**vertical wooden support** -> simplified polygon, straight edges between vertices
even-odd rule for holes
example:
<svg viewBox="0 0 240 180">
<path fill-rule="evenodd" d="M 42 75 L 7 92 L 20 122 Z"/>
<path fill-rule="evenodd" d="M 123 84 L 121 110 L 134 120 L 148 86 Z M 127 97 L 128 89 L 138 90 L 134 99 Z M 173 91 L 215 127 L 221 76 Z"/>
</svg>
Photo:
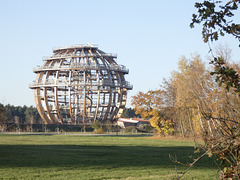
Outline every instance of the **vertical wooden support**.
<svg viewBox="0 0 240 180">
<path fill-rule="evenodd" d="M 45 105 L 45 107 L 48 115 L 51 120 L 52 125 L 53 124 L 57 124 L 56 123 L 55 119 L 51 113 L 50 107 L 49 107 L 47 94 L 48 90 L 47 87 L 45 87 L 43 88 L 43 92 L 44 96 L 43 94 Z M 46 74 L 44 81 L 45 82 L 47 82 L 50 74 L 50 72 L 49 70 Z M 53 88 L 52 86 L 51 88 Z"/>
<path fill-rule="evenodd" d="M 41 98 L 42 98 L 41 93 L 42 89 L 38 88 L 36 89 L 34 89 L 34 93 L 36 106 L 39 113 L 39 114 L 44 122 L 45 124 L 49 124 L 50 122 L 50 120 L 45 113 L 44 109 L 42 105 Z M 42 83 L 42 81 L 43 73 L 39 73 L 41 74 L 38 74 L 36 80 L 37 78 L 36 83 Z"/>
<path fill-rule="evenodd" d="M 45 124 L 49 124 L 50 122 L 50 121 L 46 115 L 43 108 L 41 104 L 40 91 L 40 89 L 35 89 L 34 92 L 36 107 L 38 111 L 40 116 L 44 122 Z"/>
<path fill-rule="evenodd" d="M 69 85 L 68 89 L 69 103 L 69 111 L 71 120 L 71 124 L 75 123 L 74 122 L 73 120 L 73 116 L 72 101 L 74 100 L 71 99 L 72 95 L 72 86 Z M 71 84 L 72 78 L 72 71 L 70 71 L 69 76 L 69 84 Z"/>
</svg>

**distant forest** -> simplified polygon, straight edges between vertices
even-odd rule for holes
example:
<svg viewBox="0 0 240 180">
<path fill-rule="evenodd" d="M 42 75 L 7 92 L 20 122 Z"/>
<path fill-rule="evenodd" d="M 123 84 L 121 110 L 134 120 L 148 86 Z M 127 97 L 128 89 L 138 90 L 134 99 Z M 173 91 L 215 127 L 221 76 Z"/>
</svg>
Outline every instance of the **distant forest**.
<svg viewBox="0 0 240 180">
<path fill-rule="evenodd" d="M 0 125 L 3 124 L 12 124 L 10 123 L 19 124 L 42 124 L 42 120 L 38 112 L 36 107 L 30 106 L 29 107 L 25 105 L 23 106 L 16 106 L 8 104 L 9 105 L 4 105 L 0 103 Z M 136 114 L 134 109 L 132 108 L 125 108 L 121 117 L 126 118 L 131 118 L 140 117 L 140 115 Z"/>
<path fill-rule="evenodd" d="M 120 116 L 123 118 L 141 118 L 141 115 L 140 114 L 136 114 L 136 112 L 134 108 L 125 108 L 122 115 Z"/>
<path fill-rule="evenodd" d="M 19 124 L 41 124 L 42 122 L 42 120 L 36 108 L 37 107 L 29 106 L 29 107 L 25 105 L 23 106 L 17 106 L 11 105 L 9 104 L 4 106 L 3 104 L 0 104 L 0 124 L 12 123 Z"/>
</svg>

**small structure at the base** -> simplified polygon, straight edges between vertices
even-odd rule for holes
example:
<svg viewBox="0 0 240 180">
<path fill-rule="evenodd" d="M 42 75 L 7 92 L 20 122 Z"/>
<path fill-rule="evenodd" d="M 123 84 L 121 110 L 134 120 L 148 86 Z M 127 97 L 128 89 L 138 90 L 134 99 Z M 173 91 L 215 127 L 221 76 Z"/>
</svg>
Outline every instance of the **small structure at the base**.
<svg viewBox="0 0 240 180">
<path fill-rule="evenodd" d="M 87 44 L 89 45 L 76 45 L 53 49 L 53 55 L 49 57 L 44 57 L 42 61 L 45 61 L 44 65 L 36 68 L 32 71 L 37 74 L 36 82 L 35 80 L 29 87 L 34 90 L 34 95 L 37 108 L 40 115 L 46 124 L 52 124 L 61 123 L 74 124 L 95 122 L 97 120 L 101 121 L 114 120 L 120 117 L 126 104 L 127 94 L 127 90 L 131 90 L 132 86 L 125 79 L 124 75 L 128 74 L 129 70 L 125 66 L 117 64 L 115 60 L 117 56 L 116 54 L 109 54 L 102 51 L 95 45 Z"/>
<path fill-rule="evenodd" d="M 138 118 L 119 118 L 117 122 L 117 125 L 123 128 L 130 127 L 130 126 L 134 126 L 139 127 L 141 125 L 149 125 L 150 123 L 150 121 L 148 120 L 146 120 Z"/>
</svg>

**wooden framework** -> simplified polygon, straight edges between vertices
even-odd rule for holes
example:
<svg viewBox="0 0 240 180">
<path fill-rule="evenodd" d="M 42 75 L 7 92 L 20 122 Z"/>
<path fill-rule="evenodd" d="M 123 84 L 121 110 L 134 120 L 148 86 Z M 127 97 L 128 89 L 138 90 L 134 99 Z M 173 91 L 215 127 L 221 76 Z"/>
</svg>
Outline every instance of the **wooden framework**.
<svg viewBox="0 0 240 180">
<path fill-rule="evenodd" d="M 37 75 L 36 81 L 31 84 L 29 88 L 34 89 L 34 95 L 37 108 L 40 115 L 46 124 L 52 124 L 61 123 L 74 124 L 95 122 L 97 120 L 101 121 L 112 120 L 119 118 L 126 104 L 127 94 L 127 90 L 131 90 L 132 86 L 125 80 L 124 75 L 129 72 L 124 65 L 118 65 L 114 59 L 118 56 L 114 54 L 108 54 L 98 49 L 96 45 L 87 44 L 89 45 L 77 45 L 53 49 L 53 55 L 50 57 L 43 57 L 44 65 L 33 70 Z"/>
</svg>

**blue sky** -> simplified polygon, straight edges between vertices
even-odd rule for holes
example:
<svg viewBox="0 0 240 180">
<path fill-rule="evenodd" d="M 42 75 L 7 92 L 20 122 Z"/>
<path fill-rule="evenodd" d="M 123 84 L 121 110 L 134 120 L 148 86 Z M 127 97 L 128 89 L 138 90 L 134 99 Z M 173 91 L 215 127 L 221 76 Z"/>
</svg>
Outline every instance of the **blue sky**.
<svg viewBox="0 0 240 180">
<path fill-rule="evenodd" d="M 163 78 L 168 78 L 173 70 L 177 70 L 177 62 L 182 55 L 189 57 L 191 53 L 199 52 L 203 59 L 208 55 L 208 45 L 203 43 L 201 37 L 201 30 L 200 25 L 193 29 L 188 28 L 191 21 L 191 14 L 196 11 L 194 7 L 195 0 L 187 0 L 183 1 L 175 0 L 170 1 L 154 0 L 142 1 L 144 0 L 123 0 L 119 1 L 107 0 L 43 0 L 39 1 L 33 0 L 10 0 L 8 1 L 0 0 L 0 48 L 1 56 L 0 60 L 1 64 L 0 79 L 1 84 L 0 93 L 0 103 L 18 105 L 34 105 L 33 91 L 28 88 L 28 84 L 35 80 L 35 74 L 31 71 L 35 66 L 43 64 L 42 57 L 52 55 L 52 48 L 66 45 L 88 43 L 97 44 L 100 50 L 110 53 L 117 53 L 118 57 L 117 62 L 127 66 L 131 72 L 125 77 L 133 86 L 133 90 L 128 93 L 128 101 L 127 106 L 130 107 L 130 98 L 139 91 L 146 91 L 150 89 L 157 89 L 161 83 Z M 226 43 L 233 51 L 233 57 L 235 61 L 239 61 L 240 54 L 238 46 L 238 42 L 234 38 L 226 37 L 221 40 L 222 43 Z"/>
</svg>

